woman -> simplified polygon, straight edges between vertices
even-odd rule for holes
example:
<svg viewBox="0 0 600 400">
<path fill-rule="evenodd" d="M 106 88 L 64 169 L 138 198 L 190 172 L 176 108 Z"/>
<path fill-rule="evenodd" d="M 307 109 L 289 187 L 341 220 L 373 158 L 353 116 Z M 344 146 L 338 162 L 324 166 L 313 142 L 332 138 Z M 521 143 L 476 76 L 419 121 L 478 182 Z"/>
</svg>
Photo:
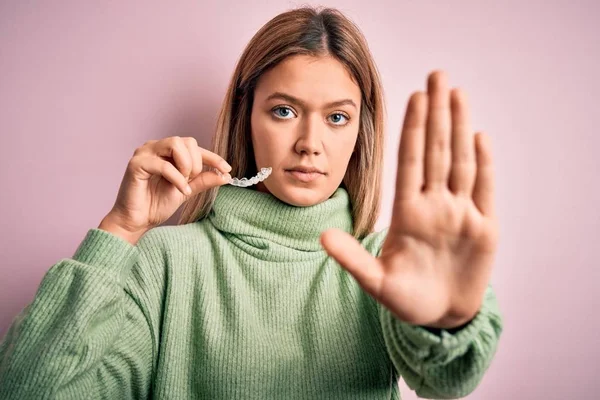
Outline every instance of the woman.
<svg viewBox="0 0 600 400">
<path fill-rule="evenodd" d="M 336 10 L 303 8 L 281 14 L 266 24 L 249 43 L 234 73 L 219 118 L 213 152 L 198 147 L 195 139 L 174 137 L 148 142 L 136 150 L 129 163 L 114 206 L 98 227 L 89 231 L 72 258 L 61 260 L 46 273 L 34 300 L 14 321 L 0 347 L 0 399 L 56 398 L 259 399 L 282 398 L 397 399 L 399 375 L 422 397 L 445 398 L 465 396 L 477 386 L 494 355 L 503 324 L 488 280 L 497 244 L 497 219 L 494 213 L 491 148 L 485 135 L 471 135 L 466 97 L 457 89 L 450 91 L 443 71 L 430 74 L 426 93 L 417 91 L 409 100 L 401 139 L 392 222 L 388 230 L 372 232 L 379 210 L 383 148 L 383 102 L 379 76 L 364 39 L 357 27 Z M 270 166 L 271 175 L 251 188 L 225 185 L 230 176 L 249 177 Z M 157 227 L 185 203 L 180 225 Z"/>
</svg>

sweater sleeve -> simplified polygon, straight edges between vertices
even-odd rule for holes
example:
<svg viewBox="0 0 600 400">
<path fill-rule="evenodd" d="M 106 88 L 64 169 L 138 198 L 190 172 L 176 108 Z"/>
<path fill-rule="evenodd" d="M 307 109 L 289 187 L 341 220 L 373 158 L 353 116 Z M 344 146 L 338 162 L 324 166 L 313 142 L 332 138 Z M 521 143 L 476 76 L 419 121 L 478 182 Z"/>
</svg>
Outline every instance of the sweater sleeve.
<svg viewBox="0 0 600 400">
<path fill-rule="evenodd" d="M 502 328 L 502 321 L 496 298 L 491 286 L 487 287 L 482 305 L 474 319 L 457 331 L 439 330 L 439 334 L 420 326 L 411 325 L 398 319 L 383 305 L 379 304 L 379 317 L 388 353 L 397 370 L 409 387 L 415 391 L 419 397 L 434 399 L 450 399 L 464 397 L 473 391 L 481 381 L 484 373 L 488 368 L 496 351 Z"/>
<path fill-rule="evenodd" d="M 157 351 L 155 336 L 147 310 L 131 290 L 127 289 L 126 281 L 143 261 L 138 247 L 108 232 L 98 229 L 90 229 L 72 258 L 63 259 L 51 267 L 42 279 L 34 299 L 13 321 L 0 345 L 0 399 L 66 399 L 99 398 L 113 399 L 146 398 L 150 392 L 153 367 Z"/>
</svg>

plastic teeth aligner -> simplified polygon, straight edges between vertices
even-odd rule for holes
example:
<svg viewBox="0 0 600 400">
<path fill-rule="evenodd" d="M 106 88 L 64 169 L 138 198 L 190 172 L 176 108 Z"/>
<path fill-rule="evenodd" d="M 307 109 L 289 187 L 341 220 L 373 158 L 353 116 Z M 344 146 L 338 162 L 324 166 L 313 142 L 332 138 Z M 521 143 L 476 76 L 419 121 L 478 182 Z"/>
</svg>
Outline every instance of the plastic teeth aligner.
<svg viewBox="0 0 600 400">
<path fill-rule="evenodd" d="M 271 174 L 273 168 L 269 167 L 267 168 L 261 168 L 257 175 L 249 179 L 245 177 L 240 179 L 236 178 L 230 178 L 227 183 L 234 186 L 245 187 L 253 185 L 263 181 Z M 217 169 L 217 173 L 222 176 L 222 175 Z"/>
</svg>

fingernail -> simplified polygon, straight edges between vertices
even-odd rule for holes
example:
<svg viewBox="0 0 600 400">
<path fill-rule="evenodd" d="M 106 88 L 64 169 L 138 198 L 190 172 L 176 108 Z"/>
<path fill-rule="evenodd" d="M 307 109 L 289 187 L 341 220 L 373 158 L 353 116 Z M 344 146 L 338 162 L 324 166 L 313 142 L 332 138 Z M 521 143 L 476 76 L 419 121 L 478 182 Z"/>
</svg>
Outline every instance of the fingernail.
<svg viewBox="0 0 600 400">
<path fill-rule="evenodd" d="M 233 169 L 232 168 L 228 163 L 223 164 L 225 165 L 225 168 L 224 169 L 228 172 L 229 172 Z"/>
<path fill-rule="evenodd" d="M 231 175 L 229 173 L 225 173 L 227 174 L 222 175 L 223 180 L 227 182 L 228 181 L 231 179 Z"/>
<path fill-rule="evenodd" d="M 185 194 L 190 195 L 192 192 L 192 190 L 190 186 L 189 185 L 184 189 L 185 193 Z"/>
</svg>

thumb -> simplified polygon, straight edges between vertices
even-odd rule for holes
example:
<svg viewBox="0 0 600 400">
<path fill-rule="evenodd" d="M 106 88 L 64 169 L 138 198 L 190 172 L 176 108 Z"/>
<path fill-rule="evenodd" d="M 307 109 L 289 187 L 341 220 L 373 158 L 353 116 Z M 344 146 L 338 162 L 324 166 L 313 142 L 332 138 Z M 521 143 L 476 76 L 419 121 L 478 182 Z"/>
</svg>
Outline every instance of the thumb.
<svg viewBox="0 0 600 400">
<path fill-rule="evenodd" d="M 384 270 L 377 258 L 373 256 L 351 235 L 338 229 L 330 229 L 322 233 L 321 238 L 321 243 L 328 254 L 332 257 L 357 280 L 361 287 L 378 299 L 384 276 Z"/>
<path fill-rule="evenodd" d="M 214 187 L 220 186 L 228 182 L 229 174 L 221 176 L 215 171 L 205 171 L 196 176 L 189 184 L 192 189 L 192 194 L 199 193 L 205 191 Z"/>
</svg>

